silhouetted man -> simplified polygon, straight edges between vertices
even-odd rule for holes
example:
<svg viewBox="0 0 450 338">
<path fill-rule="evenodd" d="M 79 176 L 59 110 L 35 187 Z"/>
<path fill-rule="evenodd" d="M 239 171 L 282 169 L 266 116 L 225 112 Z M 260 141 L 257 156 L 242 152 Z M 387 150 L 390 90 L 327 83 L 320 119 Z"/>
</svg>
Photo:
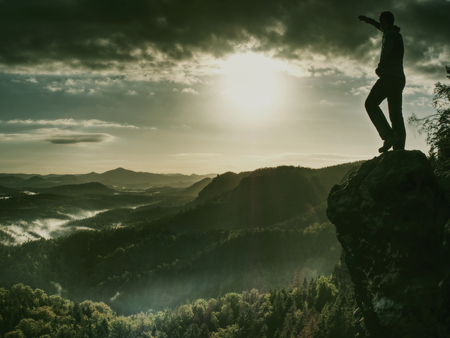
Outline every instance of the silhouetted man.
<svg viewBox="0 0 450 338">
<path fill-rule="evenodd" d="M 406 132 L 402 112 L 402 93 L 406 81 L 403 69 L 403 61 L 404 49 L 402 37 L 400 33 L 400 28 L 394 25 L 394 16 L 390 11 L 385 11 L 380 14 L 378 22 L 365 16 L 360 15 L 358 19 L 372 25 L 376 28 L 383 32 L 382 46 L 380 60 L 377 68 L 375 71 L 379 78 L 371 90 L 365 102 L 365 107 L 370 118 L 384 142 L 383 146 L 379 150 L 380 154 L 388 151 L 392 146 L 394 150 L 405 148 Z M 385 116 L 379 106 L 384 99 L 388 99 L 389 117 L 393 127 L 390 126 Z"/>
</svg>

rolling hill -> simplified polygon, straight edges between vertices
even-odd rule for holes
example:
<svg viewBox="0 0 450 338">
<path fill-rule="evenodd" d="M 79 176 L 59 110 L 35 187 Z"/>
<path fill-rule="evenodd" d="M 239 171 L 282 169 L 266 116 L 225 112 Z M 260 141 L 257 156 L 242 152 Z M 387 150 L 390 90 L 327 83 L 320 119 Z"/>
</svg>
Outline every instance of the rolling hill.
<svg viewBox="0 0 450 338">
<path fill-rule="evenodd" d="M 91 182 L 89 183 L 79 184 L 63 185 L 50 188 L 40 191 L 51 194 L 66 195 L 88 195 L 92 194 L 103 195 L 111 195 L 117 192 L 116 191 L 107 187 L 101 183 L 95 182 Z"/>
<path fill-rule="evenodd" d="M 330 274 L 339 259 L 341 251 L 332 226 L 327 220 L 323 211 L 328 186 L 341 181 L 354 168 L 355 163 L 322 169 L 313 169 L 294 167 L 265 168 L 248 173 L 219 175 L 203 188 L 208 199 L 195 205 L 163 207 L 156 204 L 133 209 L 115 209 L 84 220 L 70 222 L 70 226 L 104 230 L 96 231 L 82 231 L 70 236 L 49 240 L 41 239 L 18 246 L 0 246 L 0 286 L 11 286 L 19 281 L 53 294 L 60 287 L 64 295 L 74 300 L 90 299 L 104 302 L 120 313 L 127 314 L 148 310 L 148 305 L 157 310 L 179 305 L 190 299 L 221 296 L 228 292 L 240 292 L 254 288 L 264 289 L 283 287 L 291 282 L 296 271 L 309 278 L 322 274 Z M 52 196 L 52 204 L 60 199 L 87 203 L 87 196 L 41 195 L 41 203 L 45 206 L 45 199 Z M 120 198 L 126 200 L 127 196 L 105 195 L 103 199 Z M 108 227 L 103 225 L 120 223 L 119 227 Z M 145 197 L 154 198 L 160 194 Z"/>
</svg>

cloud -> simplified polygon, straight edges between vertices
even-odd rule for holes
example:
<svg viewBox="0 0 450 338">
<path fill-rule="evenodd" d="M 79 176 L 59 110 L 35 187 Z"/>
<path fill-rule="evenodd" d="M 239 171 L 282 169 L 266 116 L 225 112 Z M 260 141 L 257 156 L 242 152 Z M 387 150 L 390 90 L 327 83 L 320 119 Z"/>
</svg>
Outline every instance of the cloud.
<svg viewBox="0 0 450 338">
<path fill-rule="evenodd" d="M 352 88 L 351 90 L 351 94 L 354 96 L 366 95 L 370 92 L 371 86 L 363 86 L 356 88 Z"/>
<path fill-rule="evenodd" d="M 369 6 L 358 0 L 288 1 L 261 0 L 257 2 L 250 0 L 211 1 L 203 0 L 181 0 L 163 1 L 131 0 L 126 3 L 102 0 L 40 1 L 0 1 L 0 69 L 7 72 L 42 73 L 62 73 L 111 72 L 144 79 L 170 79 L 180 83 L 194 83 L 200 81 L 201 76 L 213 74 L 216 70 L 214 60 L 238 52 L 249 50 L 272 53 L 275 57 L 292 60 L 310 60 L 314 66 L 316 56 L 324 57 L 332 70 L 336 65 L 338 56 L 361 63 L 376 66 L 379 49 L 378 41 L 382 34 L 370 26 L 357 20 L 357 15 L 362 14 L 376 18 L 382 10 L 391 9 L 396 16 L 396 24 L 402 27 L 406 47 L 405 64 L 415 72 L 434 75 L 444 72 L 443 65 L 449 62 L 449 47 L 450 25 L 448 25 L 449 1 L 439 0 L 431 1 L 381 0 Z M 61 90 L 49 85 L 48 90 Z"/>
<path fill-rule="evenodd" d="M 70 127 L 78 127 L 80 126 L 85 127 L 108 128 L 121 128 L 138 129 L 140 128 L 133 125 L 107 122 L 95 119 L 85 120 L 76 120 L 72 118 L 68 119 L 42 120 L 31 120 L 33 119 L 22 120 L 16 119 L 3 122 L 4 121 L 0 121 L 0 123 L 12 124 L 23 125 L 51 126 Z"/>
<path fill-rule="evenodd" d="M 403 93 L 407 95 L 428 95 L 432 94 L 432 90 L 430 93 L 430 89 L 423 86 L 409 86 L 404 89 Z"/>
<path fill-rule="evenodd" d="M 196 94 L 200 94 L 192 88 L 185 88 L 180 92 L 183 93 Z"/>
<path fill-rule="evenodd" d="M 23 135 L 21 134 L 16 134 L 0 133 L 0 141 L 9 141 L 13 140 L 18 139 Z"/>
<path fill-rule="evenodd" d="M 65 92 L 72 94 L 79 94 L 84 92 L 85 90 L 82 88 L 78 89 L 72 88 L 68 89 Z"/>
<path fill-rule="evenodd" d="M 431 104 L 432 103 L 430 98 L 424 97 L 419 97 L 417 98 L 409 101 L 409 104 L 418 106 L 423 107 L 429 107 Z"/>
<path fill-rule="evenodd" d="M 324 105 L 333 105 L 333 103 L 332 103 L 327 100 L 324 99 L 320 101 L 319 104 Z"/>
<path fill-rule="evenodd" d="M 136 80 L 143 81 L 139 77 L 133 78 L 132 73 L 127 73 L 127 76 L 114 74 L 115 75 L 106 76 L 85 71 L 75 75 L 70 69 L 65 69 L 64 74 L 50 74 L 40 71 L 40 64 L 34 67 L 29 67 L 17 72 L 20 80 L 14 79 L 10 81 L 21 83 L 27 83 L 29 82 L 39 84 L 44 91 L 61 95 L 61 93 L 75 95 L 91 96 L 94 94 L 108 93 L 111 89 L 117 92 L 121 91 L 126 95 L 138 95 L 138 90 L 132 90 L 124 89 L 124 82 L 129 82 L 129 80 Z M 29 74 L 34 74 L 35 77 L 26 79 Z M 0 61 L 0 71 L 2 71 L 2 66 Z"/>
<path fill-rule="evenodd" d="M 55 144 L 68 145 L 82 143 L 97 143 L 109 141 L 115 138 L 111 135 L 103 133 L 91 133 L 77 132 L 55 128 L 42 128 L 33 130 L 28 133 L 18 133 L 12 134 L 4 133 L 0 134 L 0 141 L 9 141 L 28 142 L 43 141 Z"/>
<path fill-rule="evenodd" d="M 52 92 L 55 92 L 62 91 L 62 88 L 61 87 L 51 86 L 49 85 L 43 88 L 46 89 Z"/>
<path fill-rule="evenodd" d="M 115 301 L 120 295 L 120 292 L 116 292 L 116 294 L 111 298 L 110 299 L 111 302 Z"/>
<path fill-rule="evenodd" d="M 104 134 L 73 134 L 71 135 L 54 135 L 44 140 L 54 144 L 60 144 L 64 145 L 65 144 L 88 143 L 98 143 L 110 140 L 112 135 Z"/>
<path fill-rule="evenodd" d="M 108 134 L 102 133 L 87 133 L 76 131 L 63 130 L 58 128 L 44 128 L 35 130 L 35 135 L 31 134 L 32 138 L 34 136 L 41 140 L 54 144 L 65 145 L 69 145 L 81 143 L 99 143 L 108 141 L 113 139 L 114 137 Z"/>
<path fill-rule="evenodd" d="M 79 94 L 84 93 L 84 88 L 74 89 L 76 88 L 70 88 L 66 90 L 66 93 L 73 94 Z"/>
</svg>

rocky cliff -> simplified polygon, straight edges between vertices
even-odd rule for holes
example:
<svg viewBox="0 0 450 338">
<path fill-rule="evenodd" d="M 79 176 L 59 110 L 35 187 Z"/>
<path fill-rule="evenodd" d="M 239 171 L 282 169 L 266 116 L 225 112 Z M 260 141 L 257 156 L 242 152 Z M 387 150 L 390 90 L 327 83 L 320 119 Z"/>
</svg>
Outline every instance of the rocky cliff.
<svg viewBox="0 0 450 338">
<path fill-rule="evenodd" d="M 372 337 L 448 337 L 446 304 L 448 299 L 446 292 L 449 278 L 446 274 L 446 256 L 448 251 L 444 239 L 446 233 L 444 229 L 449 216 L 448 206 L 444 193 L 437 180 L 425 155 L 419 151 L 403 151 L 388 152 L 365 163 L 342 184 L 334 186 L 329 195 L 327 215 L 336 227 L 338 238 L 345 252 L 345 260 L 355 287 L 359 309 L 363 317 L 362 322 Z"/>
</svg>

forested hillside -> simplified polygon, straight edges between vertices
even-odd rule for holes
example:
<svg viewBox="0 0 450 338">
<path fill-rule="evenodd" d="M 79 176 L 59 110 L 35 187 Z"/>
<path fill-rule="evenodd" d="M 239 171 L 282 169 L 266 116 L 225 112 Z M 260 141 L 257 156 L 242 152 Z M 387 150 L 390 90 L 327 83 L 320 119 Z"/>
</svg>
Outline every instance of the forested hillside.
<svg viewBox="0 0 450 338">
<path fill-rule="evenodd" d="M 317 224 L 302 229 L 263 229 L 232 231 L 217 230 L 177 233 L 173 231 L 151 230 L 144 227 L 133 227 L 97 232 L 83 232 L 64 238 L 29 242 L 20 246 L 0 246 L 0 285 L 9 287 L 19 282 L 54 293 L 61 287 L 64 295 L 74 300 L 90 299 L 107 303 L 118 312 L 128 314 L 147 310 L 149 305 L 158 310 L 178 305 L 189 299 L 204 297 L 215 297 L 230 292 L 241 290 L 281 288 L 291 281 L 296 271 L 301 271 L 304 276 L 309 278 L 330 273 L 340 256 L 340 248 L 330 223 Z"/>
<path fill-rule="evenodd" d="M 332 338 L 342 338 L 355 337 L 357 331 L 354 325 L 353 312 L 356 305 L 351 285 L 338 290 L 332 279 L 323 276 L 309 281 L 301 280 L 298 275 L 293 284 L 278 290 L 262 292 L 255 289 L 240 293 L 228 293 L 222 297 L 207 299 L 199 299 L 171 310 L 157 312 L 152 310 L 127 317 L 119 316 L 105 304 L 90 301 L 72 302 L 58 296 L 49 296 L 39 289 L 33 290 L 28 286 L 16 285 L 7 290 L 0 288 L 0 335 L 6 338 L 19 337 L 80 337 L 161 338 L 261 338 L 265 337 L 282 338 L 301 337 Z"/>
<path fill-rule="evenodd" d="M 104 205 L 117 206 L 87 218 L 69 221 L 65 226 L 80 230 L 73 234 L 53 239 L 41 239 L 18 245 L 0 245 L 0 286 L 10 288 L 19 282 L 50 294 L 58 294 L 76 302 L 90 301 L 106 303 L 116 314 L 125 315 L 174 308 L 199 299 L 219 299 L 237 291 L 243 300 L 252 289 L 259 290 L 261 301 L 273 294 L 294 292 L 293 288 L 286 291 L 296 274 L 313 281 L 322 275 L 329 276 L 339 260 L 341 248 L 336 239 L 334 228 L 325 216 L 326 197 L 331 186 L 344 180 L 361 163 L 351 163 L 328 168 L 314 169 L 295 167 L 264 168 L 248 173 L 219 175 L 210 182 L 204 181 L 187 189 L 194 191 L 204 185 L 199 194 L 205 201 L 182 204 L 193 200 L 183 189 L 169 187 L 139 192 L 126 192 L 110 195 L 77 195 L 85 188 L 68 186 L 77 196 L 49 194 L 18 196 L 2 202 L 8 202 L 11 208 L 4 209 L 3 216 L 13 217 L 25 211 L 27 215 L 58 214 L 70 207 L 98 208 Z M 297 301 L 298 306 L 285 308 L 283 316 L 296 316 L 296 332 L 317 327 L 324 303 L 317 309 L 313 299 L 304 304 L 305 290 Z M 206 324 L 210 333 L 220 337 L 226 334 L 225 330 L 243 329 L 237 313 L 220 324 Z M 257 324 L 250 332 L 269 330 L 271 338 L 277 331 L 288 336 L 283 319 L 279 317 L 271 323 Z M 117 208 L 121 202 L 131 205 L 143 200 L 143 207 Z M 70 329 L 78 333 L 81 329 L 75 326 Z M 190 330 L 201 330 L 202 323 L 197 329 L 193 325 Z M 304 289 L 314 287 L 305 282 Z M 112 330 L 112 322 L 108 322 L 108 330 Z M 159 329 L 151 330 L 154 336 Z M 167 328 L 160 332 L 172 332 Z M 94 231 L 79 231 L 87 228 Z"/>
</svg>

